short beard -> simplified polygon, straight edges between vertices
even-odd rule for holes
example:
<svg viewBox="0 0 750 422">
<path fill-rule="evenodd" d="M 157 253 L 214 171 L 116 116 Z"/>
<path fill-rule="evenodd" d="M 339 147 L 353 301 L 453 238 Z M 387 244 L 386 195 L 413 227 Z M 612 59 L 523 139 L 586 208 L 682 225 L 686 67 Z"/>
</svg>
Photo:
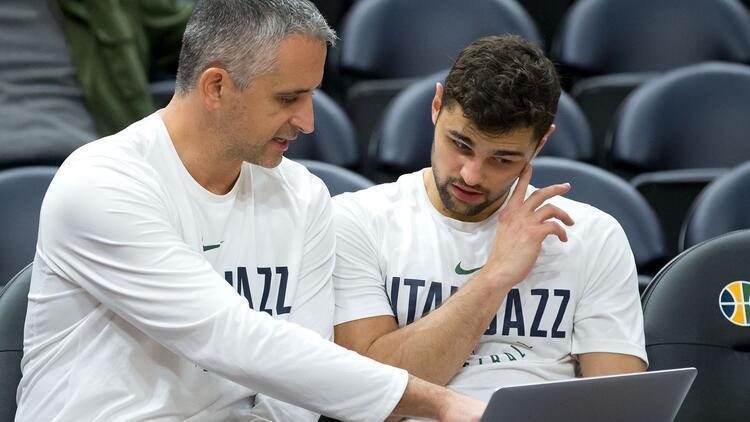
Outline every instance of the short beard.
<svg viewBox="0 0 750 422">
<path fill-rule="evenodd" d="M 469 186 L 458 178 L 451 178 L 441 181 L 437 170 L 434 166 L 432 169 L 433 176 L 438 193 L 442 203 L 445 208 L 452 213 L 468 217 L 474 217 L 485 211 L 486 209 L 505 196 L 508 192 L 503 192 L 494 197 L 488 197 L 488 191 L 482 187 L 471 187 L 483 193 L 487 199 L 479 204 L 473 205 L 460 209 L 453 197 L 449 191 L 449 185 L 454 183 L 463 186 Z"/>
</svg>

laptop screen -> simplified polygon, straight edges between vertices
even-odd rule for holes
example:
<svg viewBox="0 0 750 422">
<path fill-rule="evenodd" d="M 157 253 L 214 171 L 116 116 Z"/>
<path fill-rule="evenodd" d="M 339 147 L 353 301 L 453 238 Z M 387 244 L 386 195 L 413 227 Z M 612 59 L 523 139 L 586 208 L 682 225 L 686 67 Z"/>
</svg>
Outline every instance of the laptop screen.
<svg viewBox="0 0 750 422">
<path fill-rule="evenodd" d="M 520 421 L 531 422 L 569 421 L 584 422 L 594 421 L 617 422 L 649 421 L 658 422 L 669 422 L 673 421 L 697 373 L 694 367 L 609 376 L 574 379 L 535 384 L 502 387 L 495 391 L 480 422 Z"/>
</svg>

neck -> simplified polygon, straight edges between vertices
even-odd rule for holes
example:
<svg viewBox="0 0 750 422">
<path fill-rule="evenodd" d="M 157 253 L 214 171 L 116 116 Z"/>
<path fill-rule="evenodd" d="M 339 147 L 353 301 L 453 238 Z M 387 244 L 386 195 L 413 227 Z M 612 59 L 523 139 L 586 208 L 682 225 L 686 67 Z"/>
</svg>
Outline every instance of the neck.
<svg viewBox="0 0 750 422">
<path fill-rule="evenodd" d="M 222 141 L 216 136 L 219 132 L 207 116 L 206 112 L 189 94 L 183 97 L 174 96 L 170 102 L 160 113 L 175 149 L 183 165 L 194 180 L 207 190 L 215 194 L 222 195 L 227 193 L 231 190 L 239 175 L 242 163 L 241 159 L 229 159 L 220 147 Z"/>
<path fill-rule="evenodd" d="M 479 222 L 485 220 L 497 210 L 505 200 L 509 192 L 507 192 L 493 204 L 477 215 L 469 216 L 452 211 L 445 207 L 439 193 L 432 169 L 428 168 L 423 174 L 423 181 L 429 200 L 432 205 L 440 214 L 453 219 L 465 222 Z"/>
</svg>

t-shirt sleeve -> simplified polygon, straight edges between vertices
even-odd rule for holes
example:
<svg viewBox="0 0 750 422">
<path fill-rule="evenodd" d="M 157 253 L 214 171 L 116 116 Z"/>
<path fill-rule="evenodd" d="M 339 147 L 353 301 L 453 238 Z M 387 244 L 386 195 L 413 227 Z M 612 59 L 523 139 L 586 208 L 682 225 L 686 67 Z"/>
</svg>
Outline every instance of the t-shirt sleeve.
<svg viewBox="0 0 750 422">
<path fill-rule="evenodd" d="M 377 238 L 372 218 L 361 211 L 360 207 L 350 195 L 344 195 L 334 198 L 334 223 L 336 230 L 336 261 L 333 273 L 333 280 L 336 304 L 335 315 L 335 325 L 358 319 L 393 314 L 385 289 L 384 278 L 380 268 Z"/>
<path fill-rule="evenodd" d="M 171 351 L 218 375 L 279 400 L 345 420 L 362 421 L 384 420 L 400 399 L 409 378 L 405 371 L 383 365 L 340 347 L 321 337 L 319 333 L 250 309 L 245 299 L 235 292 L 199 253 L 184 242 L 172 222 L 176 218 L 165 199 L 169 195 L 158 182 L 158 177 L 147 165 L 116 163 L 105 162 L 83 166 L 67 165 L 60 169 L 46 196 L 41 217 L 46 229 L 38 243 L 51 269 L 64 278 L 78 284 L 105 307 Z"/>
<path fill-rule="evenodd" d="M 634 355 L 648 363 L 645 347 L 643 318 L 638 289 L 635 261 L 624 231 L 613 217 L 595 210 L 598 215 L 594 216 L 592 223 L 586 234 L 586 246 L 585 251 L 587 266 L 585 272 L 587 279 L 582 296 L 578 304 L 574 318 L 572 349 L 574 355 L 595 352 L 607 352 Z"/>
<path fill-rule="evenodd" d="M 332 341 L 333 331 L 334 297 L 331 279 L 334 263 L 335 233 L 333 228 L 330 197 L 325 187 L 320 180 L 315 179 L 311 188 L 313 198 L 305 227 L 305 240 L 300 272 L 293 309 L 287 320 L 312 330 Z M 274 421 L 317 421 L 320 415 L 261 394 L 257 394 L 253 414 Z M 299 368 L 301 373 L 309 369 Z"/>
</svg>

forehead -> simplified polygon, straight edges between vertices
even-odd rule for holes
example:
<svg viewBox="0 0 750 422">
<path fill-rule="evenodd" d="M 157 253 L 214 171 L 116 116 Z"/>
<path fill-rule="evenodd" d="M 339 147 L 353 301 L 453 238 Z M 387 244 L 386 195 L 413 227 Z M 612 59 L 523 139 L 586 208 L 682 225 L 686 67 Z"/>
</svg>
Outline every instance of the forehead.
<svg viewBox="0 0 750 422">
<path fill-rule="evenodd" d="M 447 135 L 455 137 L 465 141 L 469 141 L 476 147 L 481 147 L 494 150 L 503 150 L 520 151 L 524 152 L 531 148 L 535 147 L 534 130 L 530 127 L 521 127 L 497 134 L 484 132 L 478 129 L 472 121 L 464 116 L 461 107 L 457 105 L 453 105 L 450 107 L 443 107 L 438 118 L 438 125 Z"/>
<path fill-rule="evenodd" d="M 318 39 L 300 35 L 292 35 L 282 40 L 279 44 L 275 62 L 270 72 L 260 76 L 256 80 L 267 84 L 275 91 L 311 90 L 321 84 L 326 55 L 326 43 Z"/>
</svg>

